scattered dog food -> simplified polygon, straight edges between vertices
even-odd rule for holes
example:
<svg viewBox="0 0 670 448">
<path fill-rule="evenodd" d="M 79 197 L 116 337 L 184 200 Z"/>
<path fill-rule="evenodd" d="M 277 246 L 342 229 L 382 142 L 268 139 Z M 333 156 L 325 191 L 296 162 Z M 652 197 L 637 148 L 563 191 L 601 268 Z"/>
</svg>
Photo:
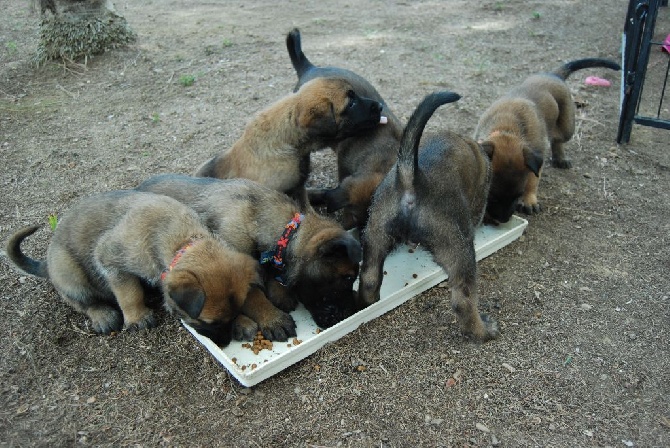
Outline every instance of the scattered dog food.
<svg viewBox="0 0 670 448">
<path fill-rule="evenodd" d="M 247 343 L 243 343 L 242 346 L 243 348 L 247 348 L 253 351 L 258 356 L 259 352 L 265 349 L 272 350 L 273 346 L 272 340 L 265 339 L 261 331 L 258 331 L 252 343 L 253 344 Z"/>
</svg>

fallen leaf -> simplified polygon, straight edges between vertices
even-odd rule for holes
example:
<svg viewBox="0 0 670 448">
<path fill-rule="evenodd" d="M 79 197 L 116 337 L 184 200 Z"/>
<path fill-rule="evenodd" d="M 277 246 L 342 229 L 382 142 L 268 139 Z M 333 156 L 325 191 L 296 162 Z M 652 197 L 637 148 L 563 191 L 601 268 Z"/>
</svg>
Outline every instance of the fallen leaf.
<svg viewBox="0 0 670 448">
<path fill-rule="evenodd" d="M 476 428 L 481 431 L 487 433 L 491 432 L 490 431 L 490 429 L 485 425 L 481 423 L 476 423 Z"/>
</svg>

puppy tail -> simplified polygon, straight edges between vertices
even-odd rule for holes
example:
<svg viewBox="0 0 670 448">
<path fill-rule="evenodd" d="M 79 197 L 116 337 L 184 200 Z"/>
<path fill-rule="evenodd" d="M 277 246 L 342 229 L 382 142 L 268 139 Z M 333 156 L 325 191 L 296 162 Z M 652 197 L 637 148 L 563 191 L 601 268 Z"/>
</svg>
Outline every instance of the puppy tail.
<svg viewBox="0 0 670 448">
<path fill-rule="evenodd" d="M 412 114 L 404 130 L 402 135 L 398 157 L 398 172 L 399 180 L 406 189 L 414 183 L 414 175 L 418 170 L 418 150 L 421 137 L 424 129 L 428 121 L 438 107 L 445 104 L 457 101 L 461 98 L 458 94 L 447 91 L 431 93 L 425 97 Z"/>
<path fill-rule="evenodd" d="M 37 231 L 41 226 L 30 226 L 22 229 L 13 234 L 7 242 L 6 251 L 7 257 L 21 270 L 26 273 L 43 278 L 48 278 L 47 263 L 44 261 L 35 260 L 27 256 L 21 251 L 20 246 L 23 240 Z"/>
<path fill-rule="evenodd" d="M 621 69 L 620 65 L 612 60 L 600 58 L 587 58 L 570 61 L 551 73 L 566 81 L 570 74 L 576 71 L 584 69 L 600 67 L 612 69 L 617 71 Z"/>
<path fill-rule="evenodd" d="M 304 54 L 301 47 L 301 35 L 299 29 L 294 28 L 287 34 L 286 41 L 287 49 L 293 66 L 297 73 L 299 79 L 302 77 L 304 73 L 314 67 L 314 66 Z"/>
</svg>

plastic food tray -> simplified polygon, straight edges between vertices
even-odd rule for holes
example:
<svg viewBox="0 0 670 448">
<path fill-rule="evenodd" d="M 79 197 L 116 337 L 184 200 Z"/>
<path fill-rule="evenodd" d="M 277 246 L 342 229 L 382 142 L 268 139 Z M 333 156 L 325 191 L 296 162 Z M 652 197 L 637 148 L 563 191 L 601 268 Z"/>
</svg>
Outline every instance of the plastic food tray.
<svg viewBox="0 0 670 448">
<path fill-rule="evenodd" d="M 186 324 L 183 324 L 242 385 L 250 387 L 276 374 L 313 353 L 326 344 L 336 340 L 356 329 L 361 325 L 389 311 L 415 296 L 447 279 L 447 275 L 432 259 L 430 253 L 420 248 L 400 245 L 386 259 L 384 267 L 385 275 L 382 284 L 379 301 L 327 329 L 319 329 L 312 319 L 308 311 L 300 304 L 291 314 L 297 324 L 297 337 L 284 342 L 273 341 L 272 350 L 263 349 L 257 355 L 250 349 L 243 346 L 244 342 L 233 340 L 226 348 L 221 348 Z M 477 229 L 475 244 L 477 261 L 485 258 L 520 237 L 527 226 L 527 221 L 514 215 L 509 222 L 496 226 L 482 226 Z"/>
</svg>

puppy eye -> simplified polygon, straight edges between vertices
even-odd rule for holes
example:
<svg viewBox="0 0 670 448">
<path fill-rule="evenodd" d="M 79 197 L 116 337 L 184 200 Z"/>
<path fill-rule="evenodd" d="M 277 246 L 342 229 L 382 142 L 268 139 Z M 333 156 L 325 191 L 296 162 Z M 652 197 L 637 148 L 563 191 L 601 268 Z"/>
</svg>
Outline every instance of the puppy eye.
<svg viewBox="0 0 670 448">
<path fill-rule="evenodd" d="M 350 90 L 350 91 L 347 92 L 347 95 L 349 99 L 348 108 L 351 108 L 355 106 L 357 102 L 357 98 L 354 92 Z"/>
</svg>

